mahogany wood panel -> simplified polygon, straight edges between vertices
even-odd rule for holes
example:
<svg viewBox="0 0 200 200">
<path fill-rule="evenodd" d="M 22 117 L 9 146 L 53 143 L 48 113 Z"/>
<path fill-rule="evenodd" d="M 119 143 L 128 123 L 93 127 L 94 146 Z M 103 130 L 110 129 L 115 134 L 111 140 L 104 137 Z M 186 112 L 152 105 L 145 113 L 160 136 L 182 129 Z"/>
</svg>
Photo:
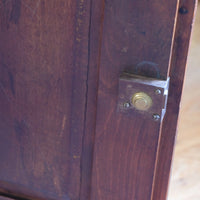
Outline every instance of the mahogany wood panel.
<svg viewBox="0 0 200 200">
<path fill-rule="evenodd" d="M 91 188 L 91 175 L 93 163 L 93 152 L 95 133 L 96 118 L 97 102 L 98 79 L 99 77 L 99 68 L 100 54 L 102 34 L 102 24 L 103 18 L 104 4 L 102 4 L 102 0 L 93 0 L 91 6 L 90 32 L 89 43 L 89 58 L 88 73 L 87 96 L 85 121 L 86 119 L 85 127 L 83 145 L 82 160 L 81 171 L 82 169 L 81 189 L 81 193 L 80 200 L 88 200 L 92 198 L 90 198 Z"/>
<path fill-rule="evenodd" d="M 168 76 L 168 69 L 170 62 L 174 31 L 174 27 L 177 8 L 177 1 L 168 1 L 162 2 L 156 0 L 152 2 L 132 1 L 127 0 L 123 1 L 115 1 L 105 1 L 104 9 L 104 18 L 102 32 L 102 44 L 100 62 L 100 68 L 98 93 L 97 114 L 93 166 L 91 200 L 97 200 L 102 199 L 106 200 L 137 199 L 151 199 L 155 166 L 159 137 L 159 128 L 158 124 L 151 120 L 145 120 L 132 116 L 128 116 L 124 114 L 117 112 L 118 92 L 118 84 L 120 75 L 124 71 L 164 79 Z"/>
<path fill-rule="evenodd" d="M 193 26 L 194 18 L 194 12 L 197 4 L 197 0 L 180 0 L 179 11 L 177 19 L 177 26 L 176 28 L 174 45 L 172 55 L 172 61 L 170 73 L 171 78 L 169 92 L 169 97 L 167 109 L 166 116 L 164 120 L 163 125 L 161 137 L 158 158 L 157 167 L 154 186 L 154 191 L 153 200 L 166 199 L 170 170 L 175 138 L 176 134 L 177 122 L 179 110 L 179 106 L 181 98 L 183 83 L 188 52 L 190 41 L 191 31 Z"/>
<path fill-rule="evenodd" d="M 88 63 L 88 50 L 90 14 L 90 1 L 82 0 L 75 1 L 71 0 L 66 1 L 62 0 L 57 1 L 53 0 L 0 0 L 0 7 L 0 122 L 0 191 L 6 193 L 11 193 L 23 197 L 45 199 L 79 199 L 81 184 L 81 162 L 84 127 L 85 120 Z"/>
<path fill-rule="evenodd" d="M 159 136 L 160 124 L 149 120 L 142 120 L 133 116 L 128 116 L 117 112 L 118 85 L 119 77 L 123 71 L 163 79 L 167 78 L 170 63 L 178 1 L 171 0 L 163 2 L 156 0 L 149 2 L 124 0 L 126 1 L 84 0 L 69 1 L 61 0 L 0 0 L 0 139 L 0 192 L 21 199 L 44 199 L 94 200 L 151 199 Z M 155 188 L 162 185 L 162 189 L 154 192 L 154 200 L 160 200 L 166 192 L 169 167 L 177 115 L 175 117 L 175 122 L 171 128 L 172 134 L 166 145 L 167 149 L 162 150 L 167 134 L 166 128 L 161 144 L 156 177 L 154 184 Z M 181 61 L 181 55 L 186 56 L 188 43 L 187 39 L 190 33 L 190 28 L 184 35 L 176 34 L 176 40 L 173 57 L 173 66 L 180 64 L 184 65 L 185 60 Z M 175 88 L 176 84 L 175 77 L 172 73 L 179 73 L 181 69 L 176 68 L 175 72 L 171 71 L 172 80 L 171 87 L 175 89 L 172 95 L 176 95 Z M 183 37 L 184 42 L 184 53 L 179 55 L 178 40 Z M 189 11 L 190 19 L 181 22 L 177 27 L 189 26 L 192 16 Z M 163 153 L 167 153 L 167 161 L 166 170 L 163 174 Z M 180 76 L 178 98 L 182 87 L 183 70 Z M 177 112 L 178 103 L 172 107 Z"/>
<path fill-rule="evenodd" d="M 13 200 L 11 198 L 3 197 L 1 195 L 0 200 Z"/>
</svg>

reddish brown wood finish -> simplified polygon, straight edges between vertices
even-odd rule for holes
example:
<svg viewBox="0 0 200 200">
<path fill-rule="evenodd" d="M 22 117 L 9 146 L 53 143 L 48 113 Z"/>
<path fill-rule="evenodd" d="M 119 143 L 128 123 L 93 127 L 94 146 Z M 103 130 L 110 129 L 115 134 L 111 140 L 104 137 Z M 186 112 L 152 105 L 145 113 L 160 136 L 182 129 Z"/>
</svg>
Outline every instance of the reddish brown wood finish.
<svg viewBox="0 0 200 200">
<path fill-rule="evenodd" d="M 30 198 L 59 199 L 79 199 L 81 183 L 81 163 L 83 136 L 85 119 L 88 61 L 88 51 L 90 12 L 90 1 L 40 0 L 35 1 L 25 0 L 0 0 L 0 7 L 0 114 L 0 161 L 1 165 L 0 170 L 0 190 L 3 192 L 9 191 L 20 196 L 26 196 Z"/>
<path fill-rule="evenodd" d="M 81 168 L 82 172 L 81 187 L 81 193 L 80 200 L 88 200 L 92 198 L 90 198 L 91 188 L 91 176 L 93 161 L 93 151 L 95 131 L 96 120 L 97 100 L 98 81 L 99 75 L 99 68 L 100 54 L 102 34 L 102 23 L 104 19 L 103 15 L 104 11 L 104 5 L 102 0 L 97 0 L 93 1 L 92 0 L 91 9 L 90 29 L 89 52 L 88 78 L 88 80 L 86 111 L 84 138 L 83 142 L 84 144 L 82 155 L 82 164 Z"/>
<path fill-rule="evenodd" d="M 0 200 L 13 200 L 10 198 L 4 197 L 0 197 Z"/>
<path fill-rule="evenodd" d="M 104 13 L 103 32 L 99 80 L 96 128 L 94 157 L 92 183 L 92 189 L 91 200 L 103 199 L 107 200 L 111 199 L 115 200 L 128 199 L 150 199 L 152 194 L 152 188 L 156 159 L 159 136 L 159 130 L 160 126 L 152 120 L 145 120 L 142 118 L 130 116 L 117 112 L 118 92 L 118 84 L 120 75 L 124 71 L 132 72 L 159 78 L 167 78 L 170 56 L 177 5 L 177 1 L 169 1 L 163 2 L 159 1 L 149 2 L 143 2 L 139 1 L 135 2 L 131 1 L 106 1 Z"/>
<path fill-rule="evenodd" d="M 166 196 L 168 187 L 168 183 L 171 165 L 172 156 L 174 145 L 175 138 L 176 134 L 177 122 L 179 110 L 179 106 L 181 97 L 186 64 L 191 33 L 194 21 L 194 12 L 197 4 L 197 0 L 180 0 L 179 11 L 177 19 L 177 24 L 176 28 L 174 45 L 172 55 L 172 61 L 170 73 L 171 80 L 170 81 L 169 97 L 166 116 L 164 120 L 163 125 L 161 137 L 159 150 L 157 167 L 155 179 L 153 200 L 166 199 Z"/>
<path fill-rule="evenodd" d="M 12 198 L 50 200 L 58 199 L 73 200 L 108 200 L 151 199 L 159 137 L 160 124 L 150 120 L 131 117 L 117 112 L 118 92 L 118 83 L 120 75 L 124 71 L 161 79 L 167 79 L 171 57 L 171 53 L 178 0 L 161 1 L 157 0 L 149 2 L 126 0 L 122 1 L 88 0 L 34 0 L 0 0 L 0 149 L 0 192 L 14 197 Z M 168 104 L 170 108 L 163 129 L 156 176 L 154 183 L 154 193 L 153 200 L 165 199 L 172 150 L 185 63 L 185 58 L 187 54 L 188 40 L 191 30 L 189 26 L 192 20 L 193 2 L 186 0 L 184 6 L 188 6 L 189 13 L 179 16 L 173 55 L 171 75 L 172 79 L 171 88 L 172 93 Z M 171 114 L 174 119 L 168 139 L 168 124 L 171 124 Z M 166 162 L 162 158 L 165 153 L 167 157 Z M 95 143 L 95 152 L 93 149 Z"/>
</svg>

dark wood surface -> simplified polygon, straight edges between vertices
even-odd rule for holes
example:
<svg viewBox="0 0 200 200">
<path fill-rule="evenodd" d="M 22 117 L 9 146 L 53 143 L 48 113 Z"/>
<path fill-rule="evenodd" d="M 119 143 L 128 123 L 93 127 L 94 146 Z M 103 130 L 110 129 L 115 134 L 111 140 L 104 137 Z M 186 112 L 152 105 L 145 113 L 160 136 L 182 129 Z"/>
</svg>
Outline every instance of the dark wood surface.
<svg viewBox="0 0 200 200">
<path fill-rule="evenodd" d="M 35 1 L 25 0 L 0 0 L 0 7 L 0 114 L 0 161 L 1 165 L 0 170 L 0 188 L 1 192 L 7 192 L 17 194 L 21 196 L 35 197 L 49 199 L 79 199 L 81 183 L 81 161 L 85 113 L 87 82 L 89 27 L 90 5 L 90 1 L 40 0 Z"/>
<path fill-rule="evenodd" d="M 96 120 L 97 100 L 98 83 L 99 75 L 99 69 L 100 55 L 102 35 L 102 24 L 104 17 L 103 18 L 104 9 L 104 5 L 102 0 L 96 0 L 91 2 L 91 14 L 90 25 L 89 54 L 88 77 L 87 92 L 86 113 L 84 136 L 83 143 L 82 162 L 81 169 L 82 173 L 81 186 L 81 191 L 80 200 L 86 200 L 90 199 L 91 187 L 91 181 L 93 161 L 93 151 L 94 145 Z"/>
<path fill-rule="evenodd" d="M 185 69 L 190 41 L 191 31 L 193 26 L 194 20 L 194 12 L 196 8 L 197 2 L 196 0 L 180 0 L 179 11 L 177 19 L 177 26 L 176 28 L 174 45 L 172 55 L 172 62 L 170 72 L 171 81 L 170 79 L 169 97 L 166 116 L 164 120 L 163 125 L 160 144 L 159 150 L 157 167 L 155 179 L 153 200 L 166 199 L 169 178 L 171 166 L 172 157 L 176 133 L 178 115 L 179 111 L 179 106 L 181 98 Z"/>
<path fill-rule="evenodd" d="M 9 198 L 0 196 L 0 200 L 15 200 L 10 198 Z"/>
<path fill-rule="evenodd" d="M 180 15 L 177 27 L 183 27 L 176 30 L 176 39 L 172 59 L 171 75 L 173 79 L 171 84 L 172 92 L 169 102 L 170 110 L 165 124 L 171 123 L 169 118 L 172 113 L 175 120 L 170 130 L 172 134 L 165 145 L 168 124 L 163 127 L 164 132 L 161 141 L 156 178 L 154 179 L 161 124 L 148 119 L 125 115 L 117 112 L 118 92 L 119 77 L 123 71 L 160 79 L 166 79 L 171 61 L 171 51 L 174 34 L 174 26 L 176 21 L 177 1 L 170 0 L 163 2 L 156 0 L 152 2 L 134 1 L 127 0 L 123 1 L 85 0 L 68 1 L 62 0 L 57 1 L 53 0 L 0 0 L 0 148 L 0 193 L 9 194 L 14 198 L 19 197 L 26 199 L 94 200 L 151 199 L 153 185 L 161 191 L 154 190 L 153 200 L 159 200 L 164 198 L 166 191 L 177 116 L 184 71 L 185 58 L 187 54 L 188 41 L 192 14 Z M 162 169 L 164 164 L 163 156 L 166 152 L 167 158 L 167 164 L 164 173 Z M 172 104 L 176 95 L 176 86 L 178 90 L 176 104 Z M 182 39 L 184 52 L 180 53 Z M 183 2 L 191 6 L 189 0 Z M 174 68 L 180 64 L 182 68 Z M 176 83 L 176 76 L 180 77 Z"/>
<path fill-rule="evenodd" d="M 104 199 L 104 200 L 111 199 L 115 200 L 128 199 L 150 199 L 152 194 L 153 181 L 159 137 L 159 131 L 160 125 L 151 120 L 145 120 L 142 118 L 131 116 L 117 112 L 118 90 L 119 77 L 123 71 L 163 79 L 167 77 L 170 60 L 170 54 L 174 31 L 174 24 L 176 15 L 177 1 L 169 1 L 163 2 L 159 1 L 149 2 L 143 2 L 139 1 L 135 2 L 127 1 L 105 1 L 104 16 L 102 38 L 102 46 L 101 51 L 98 95 L 97 114 L 94 155 L 93 160 L 92 189 L 91 200 Z"/>
</svg>

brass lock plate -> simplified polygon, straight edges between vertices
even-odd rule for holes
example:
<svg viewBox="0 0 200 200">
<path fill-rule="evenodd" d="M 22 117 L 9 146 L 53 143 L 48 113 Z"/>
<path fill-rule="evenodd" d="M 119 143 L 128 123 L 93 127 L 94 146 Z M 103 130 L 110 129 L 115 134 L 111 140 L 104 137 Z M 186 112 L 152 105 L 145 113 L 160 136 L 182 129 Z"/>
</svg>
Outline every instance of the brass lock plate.
<svg viewBox="0 0 200 200">
<path fill-rule="evenodd" d="M 124 113 L 124 114 L 135 115 L 145 118 L 153 119 L 155 121 L 159 121 L 160 123 L 164 117 L 166 110 L 169 82 L 169 78 L 166 80 L 161 80 L 135 75 L 127 73 L 122 73 L 124 74 L 120 77 L 119 84 L 119 88 L 118 107 L 118 111 Z"/>
</svg>

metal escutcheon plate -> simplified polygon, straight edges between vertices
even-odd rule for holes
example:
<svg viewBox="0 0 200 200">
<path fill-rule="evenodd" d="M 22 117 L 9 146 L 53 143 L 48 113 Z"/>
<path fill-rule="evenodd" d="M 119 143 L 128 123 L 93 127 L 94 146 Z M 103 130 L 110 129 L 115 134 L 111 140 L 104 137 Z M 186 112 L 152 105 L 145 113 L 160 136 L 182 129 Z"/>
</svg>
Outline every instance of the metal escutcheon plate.
<svg viewBox="0 0 200 200">
<path fill-rule="evenodd" d="M 138 117 L 144 118 L 148 118 L 155 121 L 159 121 L 159 122 L 163 120 L 166 110 L 169 83 L 170 77 L 166 80 L 161 80 L 140 76 L 127 73 L 123 73 L 119 80 L 119 88 L 118 107 L 118 111 L 125 114 L 130 115 L 135 115 Z"/>
</svg>

